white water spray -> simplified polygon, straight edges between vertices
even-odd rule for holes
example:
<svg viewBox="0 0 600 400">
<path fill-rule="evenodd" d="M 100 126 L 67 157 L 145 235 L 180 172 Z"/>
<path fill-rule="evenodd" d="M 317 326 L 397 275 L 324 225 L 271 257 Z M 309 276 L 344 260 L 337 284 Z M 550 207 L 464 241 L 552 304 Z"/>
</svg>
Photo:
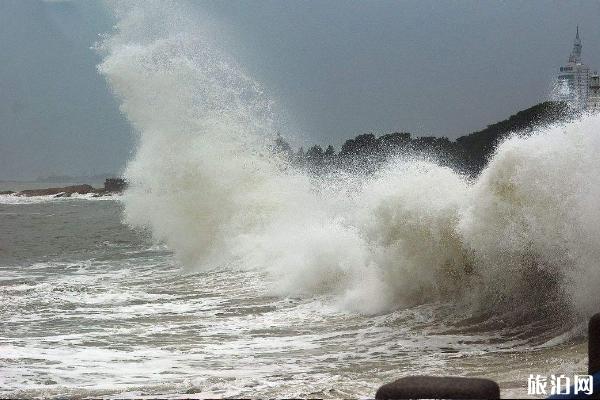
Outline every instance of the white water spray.
<svg viewBox="0 0 600 400">
<path fill-rule="evenodd" d="M 150 228 L 156 238 L 169 244 L 185 266 L 193 268 L 237 267 L 266 270 L 276 282 L 274 290 L 283 294 L 335 293 L 346 307 L 364 312 L 379 312 L 386 309 L 439 300 L 453 300 L 485 310 L 553 290 L 577 313 L 585 317 L 600 308 L 600 296 L 593 295 L 600 282 L 600 213 L 597 206 L 600 195 L 600 116 L 589 116 L 577 122 L 541 130 L 528 137 L 514 137 L 502 143 L 486 169 L 473 184 L 451 170 L 426 161 L 394 160 L 370 177 L 339 177 L 324 185 L 270 155 L 268 148 L 274 137 L 272 106 L 258 85 L 220 51 L 199 26 L 197 16 L 179 3 L 165 11 L 165 3 L 141 2 L 116 7 L 119 21 L 114 33 L 100 45 L 105 59 L 99 67 L 122 102 L 122 109 L 140 134 L 139 147 L 125 174 L 131 185 L 125 194 L 126 219 L 131 225 Z"/>
</svg>

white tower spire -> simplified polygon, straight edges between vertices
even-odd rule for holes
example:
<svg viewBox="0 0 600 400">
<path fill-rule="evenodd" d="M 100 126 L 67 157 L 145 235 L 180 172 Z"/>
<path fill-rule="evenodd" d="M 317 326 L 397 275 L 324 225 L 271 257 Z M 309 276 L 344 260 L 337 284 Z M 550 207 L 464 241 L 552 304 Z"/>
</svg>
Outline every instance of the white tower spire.
<svg viewBox="0 0 600 400">
<path fill-rule="evenodd" d="M 589 94 L 595 95 L 597 94 L 595 90 L 596 86 L 600 87 L 597 81 L 591 82 L 591 72 L 589 67 L 582 62 L 581 53 L 582 55 L 582 44 L 579 32 L 579 27 L 577 26 L 575 39 L 573 45 L 572 51 L 567 64 L 560 67 L 557 82 L 555 89 L 555 99 L 567 102 L 576 109 L 582 110 L 587 108 L 590 101 Z M 600 97 L 596 100 L 592 99 L 592 103 L 600 103 Z M 600 88 L 597 93 L 600 95 Z"/>
<path fill-rule="evenodd" d="M 569 58 L 569 62 L 577 63 L 581 63 L 582 44 L 580 39 L 578 26 L 577 24 L 576 36 L 574 42 L 573 49 Z"/>
</svg>

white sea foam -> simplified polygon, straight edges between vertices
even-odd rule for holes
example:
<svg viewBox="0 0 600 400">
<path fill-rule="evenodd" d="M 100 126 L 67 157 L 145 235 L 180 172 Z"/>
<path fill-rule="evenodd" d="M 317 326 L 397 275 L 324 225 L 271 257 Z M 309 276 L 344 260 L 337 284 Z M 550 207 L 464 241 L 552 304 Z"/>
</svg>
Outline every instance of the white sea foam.
<svg viewBox="0 0 600 400">
<path fill-rule="evenodd" d="M 116 194 L 97 196 L 92 193 L 83 194 L 74 193 L 67 197 L 58 197 L 55 195 L 31 196 L 22 196 L 15 194 L 0 195 L 0 204 L 10 204 L 14 205 L 23 204 L 34 204 L 59 201 L 81 200 L 100 201 L 118 201 L 122 195 Z"/>
<path fill-rule="evenodd" d="M 542 129 L 526 137 L 515 136 L 502 143 L 482 175 L 473 183 L 449 169 L 427 161 L 396 159 L 371 176 L 340 177 L 317 181 L 270 155 L 268 147 L 275 135 L 271 103 L 258 84 L 220 50 L 205 28 L 207 21 L 179 4 L 130 2 L 116 7 L 119 21 L 114 32 L 99 47 L 104 58 L 100 68 L 122 103 L 121 108 L 140 134 L 139 147 L 125 174 L 130 184 L 124 196 L 126 220 L 132 225 L 149 228 L 157 239 L 166 242 L 185 265 L 193 269 L 227 266 L 268 271 L 277 282 L 272 291 L 283 294 L 335 293 L 344 307 L 370 313 L 403 306 L 450 298 L 485 310 L 515 300 L 543 301 L 554 292 L 578 314 L 587 315 L 600 307 L 600 298 L 592 292 L 600 283 L 600 270 L 596 263 L 600 254 L 600 214 L 597 207 L 600 190 L 599 134 L 600 116 L 589 116 L 566 125 Z"/>
</svg>

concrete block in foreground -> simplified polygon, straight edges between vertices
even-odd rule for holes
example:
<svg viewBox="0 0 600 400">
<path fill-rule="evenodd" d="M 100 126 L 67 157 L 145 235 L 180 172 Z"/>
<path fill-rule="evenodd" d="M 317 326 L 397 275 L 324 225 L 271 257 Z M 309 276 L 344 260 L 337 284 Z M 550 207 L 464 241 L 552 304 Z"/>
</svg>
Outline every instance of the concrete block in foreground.
<svg viewBox="0 0 600 400">
<path fill-rule="evenodd" d="M 476 378 L 448 377 L 414 376 L 399 379 L 393 382 L 384 385 L 379 388 L 375 396 L 376 400 L 399 399 L 500 399 L 500 392 L 498 384 L 492 380 Z"/>
</svg>

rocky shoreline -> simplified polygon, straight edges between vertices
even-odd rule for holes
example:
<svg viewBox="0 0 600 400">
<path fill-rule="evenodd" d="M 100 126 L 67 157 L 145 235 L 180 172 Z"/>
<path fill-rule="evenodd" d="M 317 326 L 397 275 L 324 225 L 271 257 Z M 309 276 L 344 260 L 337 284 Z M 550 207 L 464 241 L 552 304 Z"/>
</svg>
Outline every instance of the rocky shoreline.
<svg viewBox="0 0 600 400">
<path fill-rule="evenodd" d="M 529 132 L 540 126 L 544 126 L 567 120 L 576 116 L 564 102 L 544 102 L 519 112 L 505 120 L 489 125 L 485 129 L 460 137 L 453 141 L 443 137 L 413 137 L 409 132 L 394 132 L 377 137 L 372 133 L 360 135 L 345 142 L 338 154 L 331 145 L 324 152 L 319 145 L 312 146 L 306 153 L 301 147 L 297 154 L 281 136 L 277 138 L 273 148 L 276 152 L 284 155 L 296 165 L 305 166 L 316 172 L 334 166 L 345 168 L 355 168 L 357 163 L 362 163 L 360 168 L 367 168 L 375 162 L 383 162 L 391 155 L 403 153 L 431 156 L 442 165 L 452 167 L 471 176 L 475 176 L 483 169 L 499 142 L 513 133 L 518 132 L 524 133 Z M 41 196 L 70 197 L 74 194 L 86 195 L 91 193 L 94 198 L 120 193 L 126 188 L 126 181 L 121 178 L 107 178 L 102 188 L 95 188 L 88 184 L 15 191 L 0 191 L 0 195 L 11 195 L 25 197 Z"/>
<path fill-rule="evenodd" d="M 39 189 L 30 189 L 19 191 L 0 191 L 0 195 L 12 195 L 24 197 L 43 196 L 66 197 L 70 197 L 74 194 L 79 194 L 83 195 L 88 194 L 93 194 L 93 197 L 98 197 L 107 196 L 120 193 L 126 188 L 126 182 L 120 178 L 109 178 L 106 179 L 102 188 L 95 188 L 88 184 L 84 184 L 61 187 L 55 187 Z"/>
</svg>

